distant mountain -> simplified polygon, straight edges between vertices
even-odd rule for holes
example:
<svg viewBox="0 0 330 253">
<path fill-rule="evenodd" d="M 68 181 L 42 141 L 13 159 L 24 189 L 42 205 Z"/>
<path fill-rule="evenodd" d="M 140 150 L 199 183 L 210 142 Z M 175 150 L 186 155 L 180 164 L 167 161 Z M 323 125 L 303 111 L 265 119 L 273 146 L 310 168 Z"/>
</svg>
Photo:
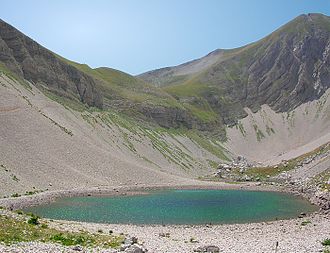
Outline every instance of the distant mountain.
<svg viewBox="0 0 330 253">
<path fill-rule="evenodd" d="M 174 96 L 178 101 L 200 109 L 212 111 L 226 124 L 235 124 L 237 119 L 247 116 L 244 107 L 248 107 L 254 111 L 258 110 L 262 104 L 268 104 L 276 111 L 280 112 L 292 110 L 301 104 L 319 98 L 330 86 L 330 17 L 320 14 L 301 15 L 263 39 L 255 43 L 239 48 L 231 50 L 217 50 L 202 58 L 179 66 L 155 70 L 139 75 L 140 78 L 154 84 L 156 86 L 162 86 L 163 90 Z"/>
</svg>

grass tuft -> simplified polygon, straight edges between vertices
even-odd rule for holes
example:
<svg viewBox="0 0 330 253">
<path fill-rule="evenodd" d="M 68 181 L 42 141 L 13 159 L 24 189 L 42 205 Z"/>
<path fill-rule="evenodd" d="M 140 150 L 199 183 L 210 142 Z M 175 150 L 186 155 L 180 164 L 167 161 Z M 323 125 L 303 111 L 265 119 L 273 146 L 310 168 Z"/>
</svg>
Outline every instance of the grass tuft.
<svg viewBox="0 0 330 253">
<path fill-rule="evenodd" d="M 328 238 L 324 240 L 320 243 L 324 246 L 330 246 L 330 238 Z"/>
</svg>

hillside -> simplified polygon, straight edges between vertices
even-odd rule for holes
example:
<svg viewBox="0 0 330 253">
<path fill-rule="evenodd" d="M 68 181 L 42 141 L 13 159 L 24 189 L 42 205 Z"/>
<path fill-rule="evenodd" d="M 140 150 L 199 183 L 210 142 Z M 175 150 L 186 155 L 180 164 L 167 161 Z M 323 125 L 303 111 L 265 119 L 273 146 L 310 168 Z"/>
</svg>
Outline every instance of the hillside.
<svg viewBox="0 0 330 253">
<path fill-rule="evenodd" d="M 220 158 L 227 159 L 218 144 L 205 141 L 192 132 L 188 135 L 167 131 L 161 128 L 153 130 L 140 125 L 135 121 L 115 111 L 109 110 L 95 110 L 75 111 L 50 99 L 30 83 L 31 90 L 15 80 L 1 74 L 0 81 L 0 92 L 1 96 L 0 107 L 0 145 L 0 180 L 1 184 L 0 195 L 18 193 L 52 190 L 102 186 L 135 185 L 145 185 L 188 182 L 202 173 L 209 173 L 214 170 L 211 165 L 220 162 Z"/>
<path fill-rule="evenodd" d="M 59 56 L 40 45 L 4 21 L 0 20 L 0 48 L 1 52 L 0 59 L 0 69 L 4 72 L 22 81 L 25 80 L 35 85 L 46 93 L 55 100 L 64 102 L 68 105 L 76 109 L 83 110 L 85 106 L 123 111 L 139 120 L 145 120 L 149 121 L 153 124 L 169 127 L 179 127 L 182 125 L 175 119 L 181 116 L 183 125 L 192 129 L 194 123 L 200 125 L 200 120 L 195 118 L 173 98 L 169 94 L 130 75 L 120 71 L 108 68 L 91 69 L 88 65 L 76 63 Z"/>
</svg>

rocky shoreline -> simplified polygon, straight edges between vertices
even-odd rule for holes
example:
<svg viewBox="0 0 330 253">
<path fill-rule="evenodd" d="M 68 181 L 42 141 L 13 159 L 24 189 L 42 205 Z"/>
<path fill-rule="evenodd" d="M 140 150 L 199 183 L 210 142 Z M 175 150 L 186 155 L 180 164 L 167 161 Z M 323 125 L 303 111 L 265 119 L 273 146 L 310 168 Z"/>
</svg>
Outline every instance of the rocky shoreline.
<svg viewBox="0 0 330 253">
<path fill-rule="evenodd" d="M 95 248 L 76 246 L 63 246 L 55 243 L 31 242 L 23 242 L 9 246 L 0 243 L 0 252 L 14 252 L 21 253 L 32 252 L 36 253 L 45 252 L 55 253 L 56 252 L 94 252 L 113 253 L 117 252 L 140 253 L 146 252 L 155 253 L 172 253 L 211 252 L 234 253 L 269 253 L 273 252 L 282 253 L 294 252 L 305 253 L 323 252 L 326 248 L 321 242 L 330 237 L 330 216 L 317 213 L 314 213 L 303 218 L 254 223 L 221 225 L 135 225 L 109 224 L 77 222 L 73 221 L 53 221 L 47 220 L 50 227 L 57 229 L 69 231 L 87 231 L 94 234 L 99 232 L 108 233 L 123 234 L 126 238 L 121 247 L 116 249 Z"/>
<path fill-rule="evenodd" d="M 329 205 L 329 200 L 323 196 L 315 196 L 315 192 L 310 191 L 306 192 L 299 191 L 295 185 L 263 184 L 256 182 L 249 182 L 234 184 L 219 182 L 200 182 L 196 185 L 186 185 L 180 186 L 168 184 L 164 185 L 139 186 L 98 187 L 90 189 L 80 189 L 39 193 L 34 195 L 15 198 L 0 199 L 0 205 L 10 210 L 22 209 L 30 206 L 48 203 L 58 198 L 78 196 L 96 196 L 105 195 L 109 196 L 147 194 L 147 191 L 167 189 L 240 189 L 258 191 L 278 191 L 290 193 L 304 197 L 320 207 L 319 211 L 307 215 L 303 214 L 295 219 L 242 224 L 218 225 L 141 225 L 105 224 L 65 221 L 53 221 L 45 219 L 51 227 L 68 231 L 79 231 L 83 230 L 92 233 L 99 231 L 112 231 L 116 233 L 125 235 L 126 239 L 120 249 L 86 248 L 81 247 L 75 248 L 50 243 L 34 242 L 23 242 L 10 246 L 0 245 L 0 252 L 93 252 L 125 252 L 138 253 L 151 252 L 158 253 L 162 252 L 170 253 L 178 252 L 182 253 L 195 252 L 225 252 L 232 253 L 240 252 L 244 253 L 255 252 L 274 252 L 275 248 L 279 252 L 322 252 L 323 248 L 321 241 L 330 237 L 330 217 L 328 209 L 323 209 Z"/>
</svg>

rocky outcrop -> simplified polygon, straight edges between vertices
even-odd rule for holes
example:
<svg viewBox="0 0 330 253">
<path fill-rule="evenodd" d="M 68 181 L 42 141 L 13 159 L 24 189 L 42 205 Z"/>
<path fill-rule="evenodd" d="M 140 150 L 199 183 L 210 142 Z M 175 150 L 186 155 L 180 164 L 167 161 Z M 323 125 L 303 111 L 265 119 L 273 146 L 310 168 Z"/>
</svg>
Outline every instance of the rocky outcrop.
<svg viewBox="0 0 330 253">
<path fill-rule="evenodd" d="M 1 20 L 0 21 L 0 61 L 7 69 L 21 78 L 25 79 L 38 85 L 42 85 L 59 95 L 78 99 L 82 102 L 92 106 L 102 108 L 102 95 L 97 88 L 96 81 L 91 77 L 80 71 L 76 68 L 68 64 L 57 56 L 20 32 L 13 27 Z"/>
<path fill-rule="evenodd" d="M 169 128 L 177 128 L 184 127 L 190 129 L 195 129 L 203 131 L 211 131 L 215 129 L 221 125 L 219 121 L 217 120 L 210 122 L 205 122 L 193 116 L 190 111 L 183 108 L 171 107 L 155 106 L 153 105 L 143 104 L 137 106 L 137 109 L 149 120 L 153 121 L 162 127 Z"/>
</svg>

